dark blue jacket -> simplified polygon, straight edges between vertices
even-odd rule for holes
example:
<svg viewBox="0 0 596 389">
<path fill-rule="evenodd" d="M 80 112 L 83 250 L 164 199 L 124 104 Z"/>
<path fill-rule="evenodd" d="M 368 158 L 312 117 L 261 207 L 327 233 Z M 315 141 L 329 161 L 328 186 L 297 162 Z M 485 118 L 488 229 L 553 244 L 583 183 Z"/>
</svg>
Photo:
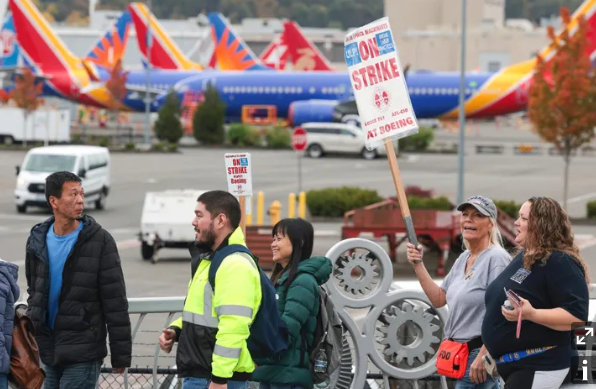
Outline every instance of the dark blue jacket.
<svg viewBox="0 0 596 389">
<path fill-rule="evenodd" d="M 17 281 L 18 277 L 18 265 L 0 260 L 0 332 L 0 373 L 4 374 L 8 374 L 10 367 L 10 355 L 11 355 L 13 327 L 15 310 L 14 306 L 19 297 L 20 291 Z"/>
</svg>

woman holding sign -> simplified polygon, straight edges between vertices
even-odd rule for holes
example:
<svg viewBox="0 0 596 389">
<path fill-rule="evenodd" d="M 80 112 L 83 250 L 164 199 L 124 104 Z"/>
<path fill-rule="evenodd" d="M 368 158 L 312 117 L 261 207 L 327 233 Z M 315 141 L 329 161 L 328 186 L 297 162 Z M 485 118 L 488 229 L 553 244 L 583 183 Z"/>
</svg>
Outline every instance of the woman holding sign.
<svg viewBox="0 0 596 389">
<path fill-rule="evenodd" d="M 489 287 L 486 294 L 486 314 L 482 328 L 482 337 L 489 352 L 496 362 L 497 370 L 505 382 L 507 389 L 552 389 L 559 388 L 573 368 L 572 363 L 577 356 L 572 344 L 575 328 L 582 327 L 588 319 L 589 297 L 588 291 L 589 279 L 586 263 L 582 258 L 575 243 L 569 218 L 558 202 L 550 198 L 539 197 L 529 199 L 521 208 L 515 225 L 517 229 L 516 241 L 521 247 L 518 253 L 510 264 Z"/>
<path fill-rule="evenodd" d="M 462 212 L 460 221 L 462 236 L 466 249 L 455 262 L 440 287 L 435 283 L 422 262 L 422 245 L 417 248 L 408 243 L 407 256 L 409 261 L 413 266 L 422 288 L 434 307 L 439 308 L 447 304 L 449 308 L 449 316 L 444 329 L 445 337 L 437 354 L 437 369 L 439 374 L 457 379 L 456 389 L 498 389 L 499 382 L 486 373 L 483 357 L 487 352 L 481 337 L 481 327 L 485 312 L 485 293 L 490 283 L 509 265 L 511 257 L 503 248 L 501 236 L 497 226 L 497 208 L 492 200 L 481 196 L 475 196 L 458 206 L 457 210 Z"/>
</svg>

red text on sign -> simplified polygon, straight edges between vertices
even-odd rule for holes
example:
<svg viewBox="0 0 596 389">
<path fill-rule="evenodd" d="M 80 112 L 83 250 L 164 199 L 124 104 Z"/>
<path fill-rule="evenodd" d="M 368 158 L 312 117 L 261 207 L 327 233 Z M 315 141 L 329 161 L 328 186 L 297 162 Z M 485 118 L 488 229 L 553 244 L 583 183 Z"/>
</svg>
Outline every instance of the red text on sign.
<svg viewBox="0 0 596 389">
<path fill-rule="evenodd" d="M 243 167 L 236 166 L 232 167 L 228 167 L 228 175 L 239 174 L 247 174 L 247 167 L 245 166 Z"/>
<path fill-rule="evenodd" d="M 374 58 L 380 55 L 377 42 L 375 38 L 369 38 L 367 41 L 363 40 L 359 42 L 359 48 L 360 54 L 362 61 L 366 61 L 370 58 Z"/>
<path fill-rule="evenodd" d="M 368 65 L 352 72 L 351 77 L 354 83 L 354 87 L 356 90 L 360 90 L 364 87 L 368 87 L 386 81 L 399 77 L 398 67 L 396 58 L 390 58 L 374 64 Z"/>
<path fill-rule="evenodd" d="M 379 127 L 368 131 L 367 136 L 367 140 L 376 138 L 378 136 L 390 133 L 391 132 L 410 125 L 412 125 L 415 123 L 411 117 L 406 118 L 397 120 L 388 124 L 379 126 Z"/>
</svg>

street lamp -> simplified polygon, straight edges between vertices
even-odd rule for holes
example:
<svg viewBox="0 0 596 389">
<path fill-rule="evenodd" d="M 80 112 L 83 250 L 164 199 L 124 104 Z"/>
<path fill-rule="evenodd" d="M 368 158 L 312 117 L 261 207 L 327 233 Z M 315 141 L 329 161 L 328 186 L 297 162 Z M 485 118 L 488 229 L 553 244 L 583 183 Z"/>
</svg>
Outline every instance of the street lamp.
<svg viewBox="0 0 596 389">
<path fill-rule="evenodd" d="M 466 118 L 465 111 L 465 92 L 466 86 L 465 82 L 466 62 L 466 22 L 467 0 L 462 0 L 461 41 L 461 57 L 460 80 L 459 103 L 459 136 L 458 159 L 458 198 L 457 200 L 460 205 L 464 200 L 464 158 L 465 122 Z"/>
<path fill-rule="evenodd" d="M 147 25 L 146 48 L 147 57 L 146 72 L 146 83 L 145 106 L 146 125 L 145 134 L 145 144 L 148 145 L 150 144 L 150 108 L 151 100 L 150 96 L 151 58 L 151 51 L 152 43 L 151 28 L 150 24 L 151 20 L 150 16 L 151 14 L 152 3 L 151 0 L 148 0 Z"/>
</svg>

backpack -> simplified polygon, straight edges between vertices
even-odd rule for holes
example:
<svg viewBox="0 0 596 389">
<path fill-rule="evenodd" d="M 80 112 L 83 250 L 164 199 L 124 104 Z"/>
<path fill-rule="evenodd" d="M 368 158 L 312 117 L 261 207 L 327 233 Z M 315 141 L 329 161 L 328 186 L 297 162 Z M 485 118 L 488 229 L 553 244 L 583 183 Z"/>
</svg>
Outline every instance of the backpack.
<svg viewBox="0 0 596 389">
<path fill-rule="evenodd" d="M 31 319 L 21 310 L 24 310 L 24 305 L 20 305 L 15 308 L 13 335 L 13 340 L 10 359 L 10 370 L 8 376 L 8 380 L 12 386 L 17 389 L 40 389 L 45 379 L 45 371 L 40 367 L 39 360 L 39 350 L 34 335 L 34 327 Z"/>
<path fill-rule="evenodd" d="M 260 275 L 260 282 L 262 294 L 261 304 L 250 328 L 250 334 L 247 340 L 247 346 L 253 360 L 257 359 L 275 357 L 279 356 L 287 351 L 289 335 L 287 325 L 279 316 L 277 305 L 277 296 L 276 291 L 273 285 L 266 275 L 258 265 L 258 259 L 251 253 L 247 247 L 237 244 L 231 244 L 215 252 L 209 270 L 209 282 L 215 292 L 215 275 L 222 261 L 229 255 L 238 252 L 242 252 L 250 255 L 253 259 Z"/>
<path fill-rule="evenodd" d="M 322 383 L 326 381 L 339 369 L 343 350 L 343 325 L 341 320 L 334 307 L 333 301 L 329 297 L 326 288 L 319 286 L 320 303 L 312 346 L 308 349 L 309 361 L 309 368 L 314 384 Z M 320 349 L 324 352 L 327 360 L 327 369 L 323 372 L 319 372 L 315 371 L 315 362 Z M 307 347 L 306 335 L 303 326 L 301 331 L 302 337 L 302 349 L 300 366 L 304 365 L 304 351 Z"/>
</svg>

